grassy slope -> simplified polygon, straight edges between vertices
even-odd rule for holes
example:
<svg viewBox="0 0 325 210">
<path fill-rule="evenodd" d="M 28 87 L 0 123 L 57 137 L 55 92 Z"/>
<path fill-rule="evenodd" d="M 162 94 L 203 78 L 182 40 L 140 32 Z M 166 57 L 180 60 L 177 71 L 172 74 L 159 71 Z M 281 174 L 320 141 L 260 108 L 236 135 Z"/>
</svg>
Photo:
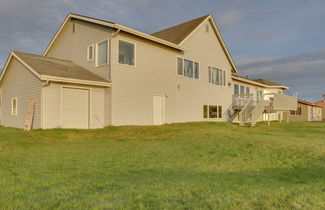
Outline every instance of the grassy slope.
<svg viewBox="0 0 325 210">
<path fill-rule="evenodd" d="M 0 128 L 0 207 L 5 209 L 46 208 L 74 208 L 78 209 L 93 208 L 145 208 L 166 209 L 189 208 L 237 208 L 274 209 L 285 208 L 320 209 L 325 206 L 325 124 L 282 124 L 276 123 L 271 128 L 262 123 L 252 129 L 224 123 L 188 123 L 153 127 L 112 127 L 101 130 L 37 130 L 27 133 L 20 130 L 8 128 Z"/>
</svg>

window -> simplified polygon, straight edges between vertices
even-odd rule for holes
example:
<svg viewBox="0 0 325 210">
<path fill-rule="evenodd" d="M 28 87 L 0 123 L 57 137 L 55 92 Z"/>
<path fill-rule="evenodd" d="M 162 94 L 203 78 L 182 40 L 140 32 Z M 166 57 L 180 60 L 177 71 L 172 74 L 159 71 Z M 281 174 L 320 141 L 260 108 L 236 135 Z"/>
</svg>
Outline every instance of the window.
<svg viewBox="0 0 325 210">
<path fill-rule="evenodd" d="M 261 100 L 263 97 L 263 91 L 261 90 L 257 90 L 257 101 Z"/>
<path fill-rule="evenodd" d="M 234 86 L 234 94 L 239 94 L 239 86 L 240 85 L 236 84 Z"/>
<path fill-rule="evenodd" d="M 298 107 L 297 110 L 290 111 L 290 115 L 302 115 L 302 108 L 300 107 Z"/>
<path fill-rule="evenodd" d="M 103 65 L 108 64 L 108 41 L 106 40 L 97 44 L 97 66 L 99 66 Z"/>
<path fill-rule="evenodd" d="M 186 77 L 197 79 L 199 79 L 200 75 L 200 67 L 198 62 L 195 62 L 190 60 L 179 58 L 177 58 L 177 73 L 178 75 L 182 75 Z"/>
<path fill-rule="evenodd" d="M 212 67 L 209 67 L 208 73 L 209 75 L 209 83 L 217 85 L 225 86 L 226 84 L 225 71 Z"/>
<path fill-rule="evenodd" d="M 87 61 L 91 61 L 94 60 L 94 56 L 95 58 L 94 53 L 94 47 L 95 49 L 94 45 L 92 45 L 88 47 L 87 50 Z"/>
<path fill-rule="evenodd" d="M 250 87 L 246 87 L 246 94 L 250 94 Z"/>
<path fill-rule="evenodd" d="M 184 76 L 188 77 L 193 78 L 193 61 L 188 60 L 184 59 Z"/>
<path fill-rule="evenodd" d="M 123 41 L 120 40 L 119 43 L 119 63 L 122 64 L 126 64 L 131 66 L 135 66 L 135 44 L 130 43 Z"/>
<path fill-rule="evenodd" d="M 222 118 L 222 106 L 212 105 L 204 105 L 203 108 L 203 118 L 209 119 L 213 119 L 217 118 L 218 119 Z"/>
<path fill-rule="evenodd" d="M 240 94 L 245 94 L 245 86 L 240 86 Z"/>
<path fill-rule="evenodd" d="M 18 116 L 17 115 L 17 98 L 12 98 L 11 103 L 11 109 L 12 115 Z"/>
</svg>

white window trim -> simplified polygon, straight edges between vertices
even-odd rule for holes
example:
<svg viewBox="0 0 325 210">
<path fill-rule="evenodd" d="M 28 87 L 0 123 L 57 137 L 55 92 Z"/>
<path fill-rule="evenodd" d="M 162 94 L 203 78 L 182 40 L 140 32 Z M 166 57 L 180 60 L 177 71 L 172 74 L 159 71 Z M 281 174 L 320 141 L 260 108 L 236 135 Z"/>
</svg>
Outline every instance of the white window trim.
<svg viewBox="0 0 325 210">
<path fill-rule="evenodd" d="M 119 38 L 117 39 L 118 41 L 117 45 L 118 49 L 117 63 L 120 65 L 133 68 L 136 68 L 137 62 L 137 47 L 136 43 L 129 40 Z M 124 64 L 120 63 L 119 60 L 119 42 L 121 41 L 126 42 L 130 44 L 133 44 L 134 46 L 134 65 Z"/>
<path fill-rule="evenodd" d="M 109 50 L 110 48 L 110 44 L 109 39 L 106 39 L 102 40 L 96 43 L 95 57 L 96 63 L 96 67 L 99 67 L 104 66 L 109 64 L 110 58 Z M 99 66 L 98 61 L 98 57 L 99 59 L 98 52 L 99 48 L 98 45 L 106 41 L 107 41 L 107 63 L 105 64 L 100 64 Z"/>
<path fill-rule="evenodd" d="M 225 78 L 225 82 L 224 86 L 222 83 L 222 85 L 218 84 L 215 84 L 209 81 L 210 74 L 209 76 L 208 74 L 208 83 L 215 86 L 223 87 L 227 87 L 228 83 L 227 71 L 220 68 L 215 67 L 211 65 L 208 65 L 208 73 L 209 75 L 209 70 L 210 68 L 214 68 L 223 71 L 221 72 L 225 72 L 225 76 L 224 80 Z"/>
<path fill-rule="evenodd" d="M 18 101 L 17 97 L 15 97 L 11 99 L 11 115 L 13 116 L 17 116 L 18 114 Z M 16 100 L 16 113 L 14 113 L 13 105 L 13 101 Z"/>
<path fill-rule="evenodd" d="M 204 115 L 203 118 L 205 120 L 219 120 L 224 118 L 223 107 L 222 105 L 216 105 L 208 104 L 203 104 L 203 108 L 205 105 L 207 105 L 207 118 L 204 118 Z M 218 117 L 216 118 L 210 118 L 209 115 L 210 110 L 210 106 L 217 106 L 218 108 L 217 107 L 218 111 Z M 222 108 L 221 118 L 219 118 L 219 107 L 221 106 L 222 107 L 221 110 Z"/>
<path fill-rule="evenodd" d="M 95 60 L 95 56 L 96 58 L 95 53 L 95 44 L 91 44 L 93 45 L 89 45 L 87 48 L 87 61 L 91 61 Z M 90 47 L 92 47 L 92 57 L 93 55 L 92 59 L 89 59 L 89 55 L 90 49 L 89 51 Z"/>
<path fill-rule="evenodd" d="M 194 80 L 201 80 L 201 63 L 195 60 L 190 59 L 179 56 L 177 56 L 176 59 L 176 75 L 180 77 L 189 79 Z M 193 77 L 190 77 L 184 76 L 184 60 L 188 60 L 193 62 Z M 194 77 L 195 73 L 194 75 L 194 63 L 198 63 L 199 65 L 199 77 L 198 79 Z M 179 75 L 178 72 L 178 58 L 182 59 L 183 60 L 182 65 L 182 75 Z"/>
</svg>

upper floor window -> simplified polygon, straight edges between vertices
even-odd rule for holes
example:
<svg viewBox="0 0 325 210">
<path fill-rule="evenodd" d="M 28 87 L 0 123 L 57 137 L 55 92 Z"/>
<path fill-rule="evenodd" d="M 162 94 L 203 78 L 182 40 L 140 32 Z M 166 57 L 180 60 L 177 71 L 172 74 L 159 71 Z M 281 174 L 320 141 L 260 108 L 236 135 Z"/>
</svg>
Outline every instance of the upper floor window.
<svg viewBox="0 0 325 210">
<path fill-rule="evenodd" d="M 130 42 L 121 41 L 120 39 L 119 44 L 119 63 L 121 64 L 125 64 L 133 66 L 135 66 L 135 44 L 129 43 Z"/>
<path fill-rule="evenodd" d="M 95 53 L 94 47 L 95 49 L 94 45 L 90 45 L 87 49 L 87 61 L 91 61 L 94 60 L 95 56 L 93 55 L 95 54 L 94 51 Z"/>
<path fill-rule="evenodd" d="M 17 114 L 17 98 L 12 98 L 11 101 L 11 114 L 16 116 Z"/>
<path fill-rule="evenodd" d="M 217 85 L 226 86 L 226 74 L 224 70 L 218 69 L 213 67 L 209 67 L 208 73 L 209 75 L 209 83 Z"/>
<path fill-rule="evenodd" d="M 200 69 L 199 64 L 200 63 L 189 60 L 181 58 L 177 58 L 177 71 L 178 75 L 182 75 L 186 77 L 197 79 L 199 79 L 200 75 Z"/>
<path fill-rule="evenodd" d="M 103 65 L 108 64 L 108 40 L 107 40 L 97 43 L 97 63 L 96 61 L 97 66 L 99 66 Z"/>
</svg>

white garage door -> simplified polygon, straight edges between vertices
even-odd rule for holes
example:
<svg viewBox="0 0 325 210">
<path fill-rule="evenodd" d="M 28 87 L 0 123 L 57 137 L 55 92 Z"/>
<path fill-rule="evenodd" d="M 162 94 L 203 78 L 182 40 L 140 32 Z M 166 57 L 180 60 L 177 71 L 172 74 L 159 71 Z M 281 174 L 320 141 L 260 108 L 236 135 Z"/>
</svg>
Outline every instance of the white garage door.
<svg viewBox="0 0 325 210">
<path fill-rule="evenodd" d="M 73 128 L 88 129 L 89 127 L 89 90 L 83 89 L 67 88 L 63 88 L 62 93 L 62 127 L 65 128 Z"/>
</svg>

